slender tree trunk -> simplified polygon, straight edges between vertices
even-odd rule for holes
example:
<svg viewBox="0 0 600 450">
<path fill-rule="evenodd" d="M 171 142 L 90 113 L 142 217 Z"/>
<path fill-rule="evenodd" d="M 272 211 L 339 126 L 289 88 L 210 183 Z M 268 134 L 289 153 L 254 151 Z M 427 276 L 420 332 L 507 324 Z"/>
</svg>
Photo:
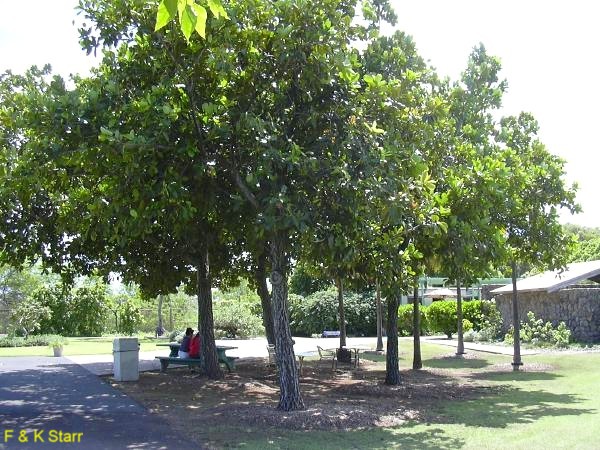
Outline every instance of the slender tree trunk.
<svg viewBox="0 0 600 450">
<path fill-rule="evenodd" d="M 277 363 L 280 385 L 280 398 L 278 409 L 285 411 L 299 410 L 305 408 L 300 392 L 298 374 L 289 322 L 288 305 L 288 289 L 287 282 L 288 262 L 285 250 L 286 246 L 287 236 L 281 232 L 275 234 L 270 244 L 271 250 L 271 262 L 272 306 L 276 348 Z"/>
<path fill-rule="evenodd" d="M 202 259 L 199 263 L 197 269 L 198 328 L 201 332 L 202 339 L 201 344 L 202 353 L 204 358 L 206 372 L 209 378 L 214 379 L 219 379 L 223 377 L 223 373 L 219 367 L 214 334 L 214 325 L 212 303 L 211 281 L 209 261 L 209 253 L 206 244 L 202 250 Z"/>
<path fill-rule="evenodd" d="M 162 294 L 158 296 L 158 320 L 157 331 L 159 330 L 163 330 L 163 324 L 162 309 L 164 296 Z M 158 331 L 157 334 L 158 336 Z"/>
<path fill-rule="evenodd" d="M 257 294 L 259 295 L 261 302 L 263 323 L 268 344 L 275 345 L 275 336 L 274 331 L 271 298 L 267 285 L 266 278 L 266 255 L 262 254 L 258 257 L 257 264 L 257 268 L 254 275 L 257 288 Z"/>
<path fill-rule="evenodd" d="M 459 277 L 457 277 L 457 339 L 457 348 L 456 355 L 462 355 L 465 353 L 464 349 L 463 330 L 463 321 L 462 302 L 461 281 Z"/>
<path fill-rule="evenodd" d="M 381 299 L 381 292 L 379 282 L 380 281 L 376 280 L 376 301 L 377 335 L 377 344 L 376 351 L 381 352 L 383 351 L 383 311 Z"/>
<path fill-rule="evenodd" d="M 514 352 L 512 365 L 513 367 L 513 371 L 519 371 L 522 364 L 520 348 L 520 326 L 517 291 L 517 265 L 515 260 L 511 261 L 512 277 L 512 282 L 513 290 L 512 301 L 513 323 L 513 328 L 514 332 L 513 336 L 514 344 Z"/>
<path fill-rule="evenodd" d="M 343 281 L 340 277 L 336 278 L 336 282 L 338 293 L 338 312 L 340 335 L 340 348 L 345 347 L 346 345 L 346 327 L 344 307 L 343 294 Z"/>
<path fill-rule="evenodd" d="M 413 293 L 413 346 L 414 350 L 413 355 L 413 369 L 417 370 L 422 368 L 422 361 L 420 343 L 421 326 L 420 321 L 420 303 L 418 297 L 418 278 L 416 278 Z"/>
<path fill-rule="evenodd" d="M 174 328 L 173 322 L 172 307 L 172 303 L 170 295 L 168 298 L 169 306 L 169 327 L 172 332 Z"/>
<path fill-rule="evenodd" d="M 387 300 L 387 344 L 386 367 L 386 373 L 385 384 L 392 385 L 396 385 L 400 384 L 399 360 L 398 335 L 398 315 L 399 301 L 398 294 L 394 292 L 391 292 L 386 296 Z"/>
</svg>

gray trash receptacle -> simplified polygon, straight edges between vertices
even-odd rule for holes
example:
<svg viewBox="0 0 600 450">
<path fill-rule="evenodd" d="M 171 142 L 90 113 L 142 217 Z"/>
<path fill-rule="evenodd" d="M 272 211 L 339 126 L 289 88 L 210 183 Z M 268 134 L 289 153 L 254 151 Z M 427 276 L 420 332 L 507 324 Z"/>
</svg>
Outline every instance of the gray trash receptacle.
<svg viewBox="0 0 600 450">
<path fill-rule="evenodd" d="M 115 338 L 113 342 L 114 372 L 114 377 L 116 381 L 137 381 L 139 378 L 139 346 L 137 338 Z"/>
</svg>

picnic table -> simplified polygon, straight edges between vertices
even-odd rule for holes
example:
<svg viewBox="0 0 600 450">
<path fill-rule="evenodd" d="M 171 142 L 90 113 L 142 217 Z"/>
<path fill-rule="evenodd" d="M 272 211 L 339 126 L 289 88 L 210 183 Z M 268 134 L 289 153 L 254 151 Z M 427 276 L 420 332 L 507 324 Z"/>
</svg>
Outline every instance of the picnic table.
<svg viewBox="0 0 600 450">
<path fill-rule="evenodd" d="M 302 371 L 304 359 L 306 357 L 315 357 L 320 355 L 317 351 L 306 351 L 304 352 L 300 352 L 296 353 L 296 357 L 298 358 L 299 366 L 298 365 L 299 374 L 302 375 Z"/>
<path fill-rule="evenodd" d="M 179 358 L 178 355 L 180 343 L 176 342 L 171 342 L 164 344 L 155 344 L 158 346 L 168 346 L 170 349 L 170 353 L 168 357 L 155 357 L 161 361 L 161 369 L 165 371 L 169 364 L 203 365 L 203 362 L 201 358 Z M 217 355 L 219 363 L 225 364 L 230 373 L 234 367 L 236 357 L 231 357 L 226 355 L 227 350 L 237 349 L 239 347 L 229 346 L 216 346 Z"/>
<path fill-rule="evenodd" d="M 341 347 L 350 350 L 353 355 L 353 363 L 354 367 L 358 367 L 360 364 L 360 352 L 366 350 L 371 350 L 371 347 L 363 345 L 352 345 L 348 346 Z M 337 355 L 337 351 L 339 347 L 333 348 L 328 348 L 324 350 L 335 352 L 336 356 Z M 334 359 L 337 368 L 337 356 Z"/>
</svg>

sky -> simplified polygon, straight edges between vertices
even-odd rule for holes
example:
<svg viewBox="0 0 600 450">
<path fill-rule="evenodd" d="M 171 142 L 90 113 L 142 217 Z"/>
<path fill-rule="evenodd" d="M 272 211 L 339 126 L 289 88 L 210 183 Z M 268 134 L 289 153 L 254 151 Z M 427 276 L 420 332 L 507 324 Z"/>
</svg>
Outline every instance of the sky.
<svg viewBox="0 0 600 450">
<path fill-rule="evenodd" d="M 600 71 L 598 51 L 600 44 L 600 29 L 597 25 L 595 2 L 587 0 L 554 1 L 520 0 L 487 1 L 483 0 L 391 0 L 398 15 L 397 28 L 413 36 L 420 54 L 441 74 L 455 80 L 465 68 L 472 48 L 482 42 L 490 54 L 500 58 L 503 68 L 501 76 L 507 80 L 509 88 L 504 97 L 503 115 L 515 115 L 522 111 L 533 113 L 540 125 L 539 137 L 549 150 L 566 161 L 566 182 L 579 184 L 577 200 L 584 210 L 579 215 L 561 214 L 561 221 L 600 228 L 600 209 L 597 205 L 596 192 L 600 186 L 600 142 L 595 137 L 599 118 L 596 109 L 600 102 L 600 89 L 594 84 Z M 0 72 L 9 69 L 18 74 L 34 63 L 40 66 L 50 62 L 54 71 L 67 77 L 71 73 L 86 74 L 98 60 L 86 55 L 79 47 L 77 30 L 72 20 L 83 21 L 75 12 L 76 0 L 0 0 L 2 11 L 0 18 Z"/>
</svg>

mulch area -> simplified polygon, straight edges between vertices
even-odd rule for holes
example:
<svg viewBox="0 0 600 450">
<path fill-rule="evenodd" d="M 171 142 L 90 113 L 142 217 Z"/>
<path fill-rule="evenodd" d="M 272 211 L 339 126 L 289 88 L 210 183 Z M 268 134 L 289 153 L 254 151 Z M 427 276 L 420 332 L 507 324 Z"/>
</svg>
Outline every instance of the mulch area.
<svg viewBox="0 0 600 450">
<path fill-rule="evenodd" d="M 299 381 L 306 409 L 301 411 L 283 412 L 276 409 L 280 397 L 275 368 L 268 366 L 264 358 L 238 359 L 235 372 L 220 380 L 211 380 L 184 367 L 170 368 L 166 374 L 155 372 L 141 373 L 139 383 L 119 383 L 107 377 L 107 381 L 167 420 L 173 427 L 182 431 L 193 429 L 195 424 L 201 423 L 207 426 L 271 427 L 292 430 L 339 430 L 397 426 L 406 421 L 435 422 L 435 405 L 446 400 L 461 401 L 497 393 L 499 388 L 488 385 L 485 380 L 473 376 L 472 370 L 429 369 L 416 371 L 401 370 L 401 385 L 388 386 L 383 383 L 385 376 L 385 363 L 362 360 L 359 369 L 333 371 L 328 361 L 306 361 Z M 509 365 L 488 366 L 482 371 L 507 372 L 513 370 Z M 547 370 L 547 367 L 528 367 L 527 370 Z"/>
</svg>

